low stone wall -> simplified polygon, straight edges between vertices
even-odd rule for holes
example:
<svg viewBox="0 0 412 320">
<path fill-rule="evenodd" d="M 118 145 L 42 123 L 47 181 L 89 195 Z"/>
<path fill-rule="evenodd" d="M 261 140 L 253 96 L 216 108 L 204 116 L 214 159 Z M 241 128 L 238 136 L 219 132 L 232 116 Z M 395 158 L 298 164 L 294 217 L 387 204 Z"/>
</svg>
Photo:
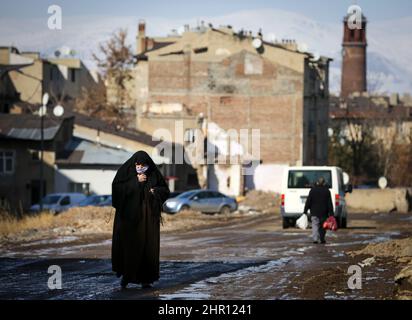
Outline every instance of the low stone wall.
<svg viewBox="0 0 412 320">
<path fill-rule="evenodd" d="M 387 189 L 383 190 L 379 189 L 354 189 L 352 194 L 347 194 L 346 199 L 349 210 L 361 212 L 400 212 L 405 213 L 412 210 L 412 188 L 409 189 L 405 188 L 399 188 L 395 189 Z"/>
</svg>

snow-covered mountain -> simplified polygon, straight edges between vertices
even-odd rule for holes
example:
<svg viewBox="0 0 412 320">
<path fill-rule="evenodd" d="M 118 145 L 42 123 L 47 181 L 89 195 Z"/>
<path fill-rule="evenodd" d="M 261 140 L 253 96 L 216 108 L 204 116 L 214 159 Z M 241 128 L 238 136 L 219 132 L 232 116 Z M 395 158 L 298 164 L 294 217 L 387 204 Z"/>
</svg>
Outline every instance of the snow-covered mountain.
<svg viewBox="0 0 412 320">
<path fill-rule="evenodd" d="M 308 45 L 309 51 L 332 57 L 334 61 L 331 66 L 331 89 L 334 93 L 339 91 L 340 83 L 342 24 L 341 20 L 332 24 L 320 23 L 303 15 L 281 10 L 268 9 L 264 10 L 240 11 L 215 17 L 201 16 L 185 19 L 170 19 L 155 17 L 144 17 L 147 24 L 147 33 L 151 36 L 163 36 L 169 34 L 172 29 L 182 30 L 184 23 L 195 27 L 200 21 L 211 22 L 214 26 L 225 25 L 232 25 L 235 30 L 250 30 L 255 33 L 261 28 L 266 39 L 293 39 Z M 0 22 L 0 45 L 13 45 L 23 50 L 34 50 L 39 51 L 46 55 L 52 55 L 57 48 L 68 47 L 77 51 L 77 56 L 84 60 L 89 66 L 94 66 L 90 54 L 96 51 L 99 43 L 108 39 L 113 32 L 120 28 L 126 28 L 128 32 L 128 40 L 134 47 L 138 20 L 143 17 L 135 16 L 81 16 L 63 17 L 63 30 L 48 30 L 47 25 L 47 16 L 43 19 L 20 20 L 3 18 Z M 378 22 L 370 21 L 368 27 L 368 80 L 370 90 L 376 92 L 412 92 L 412 64 L 410 60 L 412 53 L 412 38 L 409 33 L 412 28 L 412 17 Z"/>
</svg>

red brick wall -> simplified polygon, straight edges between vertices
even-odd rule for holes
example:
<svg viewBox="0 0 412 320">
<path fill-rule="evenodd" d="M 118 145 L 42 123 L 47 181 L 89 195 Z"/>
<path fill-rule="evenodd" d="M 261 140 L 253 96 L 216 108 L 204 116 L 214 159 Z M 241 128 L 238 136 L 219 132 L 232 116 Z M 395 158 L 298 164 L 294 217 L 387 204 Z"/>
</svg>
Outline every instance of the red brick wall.
<svg viewBox="0 0 412 320">
<path fill-rule="evenodd" d="M 224 129 L 261 129 L 261 156 L 264 163 L 285 163 L 294 164 L 301 159 L 303 116 L 303 75 L 279 65 L 263 60 L 262 74 L 245 75 L 245 53 L 243 52 L 217 63 L 191 61 L 185 56 L 179 61 L 149 61 L 149 102 L 178 103 L 183 103 L 194 116 L 201 112 Z"/>
</svg>

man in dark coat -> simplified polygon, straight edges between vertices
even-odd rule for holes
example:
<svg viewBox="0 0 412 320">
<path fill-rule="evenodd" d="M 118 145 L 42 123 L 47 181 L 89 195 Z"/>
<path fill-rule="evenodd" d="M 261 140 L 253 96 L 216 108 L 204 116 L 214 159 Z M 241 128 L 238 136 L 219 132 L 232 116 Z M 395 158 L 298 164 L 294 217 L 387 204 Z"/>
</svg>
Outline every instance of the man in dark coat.
<svg viewBox="0 0 412 320">
<path fill-rule="evenodd" d="M 118 277 L 122 276 L 121 286 L 125 288 L 128 283 L 142 284 L 143 287 L 150 287 L 153 282 L 159 279 L 160 226 L 162 205 L 169 195 L 170 191 L 162 175 L 149 155 L 145 151 L 140 151 L 135 154 L 119 168 L 112 184 L 112 204 L 116 211 L 113 230 L 112 245 L 112 269 Z"/>
<path fill-rule="evenodd" d="M 312 225 L 312 235 L 314 243 L 319 243 L 319 240 L 322 244 L 326 244 L 325 238 L 326 232 L 323 227 L 323 223 L 327 220 L 328 217 L 333 215 L 333 206 L 331 194 L 328 187 L 325 182 L 325 180 L 322 176 L 317 182 L 315 186 L 311 189 L 308 197 L 305 204 L 304 213 L 305 215 L 310 210 Z"/>
</svg>

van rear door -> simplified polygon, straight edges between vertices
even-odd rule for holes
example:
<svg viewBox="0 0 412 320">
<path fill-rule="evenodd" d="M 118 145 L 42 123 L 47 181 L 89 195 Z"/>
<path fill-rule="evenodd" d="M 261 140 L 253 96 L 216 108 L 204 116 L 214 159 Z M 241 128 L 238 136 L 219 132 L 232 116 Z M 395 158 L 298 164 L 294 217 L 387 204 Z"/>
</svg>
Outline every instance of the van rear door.
<svg viewBox="0 0 412 320">
<path fill-rule="evenodd" d="M 289 170 L 287 180 L 287 191 L 285 194 L 285 213 L 303 213 L 305 204 L 309 193 L 311 188 L 320 177 L 324 177 L 326 182 L 330 187 L 332 184 L 332 175 L 331 170 L 308 170 L 292 169 L 294 170 Z"/>
</svg>

